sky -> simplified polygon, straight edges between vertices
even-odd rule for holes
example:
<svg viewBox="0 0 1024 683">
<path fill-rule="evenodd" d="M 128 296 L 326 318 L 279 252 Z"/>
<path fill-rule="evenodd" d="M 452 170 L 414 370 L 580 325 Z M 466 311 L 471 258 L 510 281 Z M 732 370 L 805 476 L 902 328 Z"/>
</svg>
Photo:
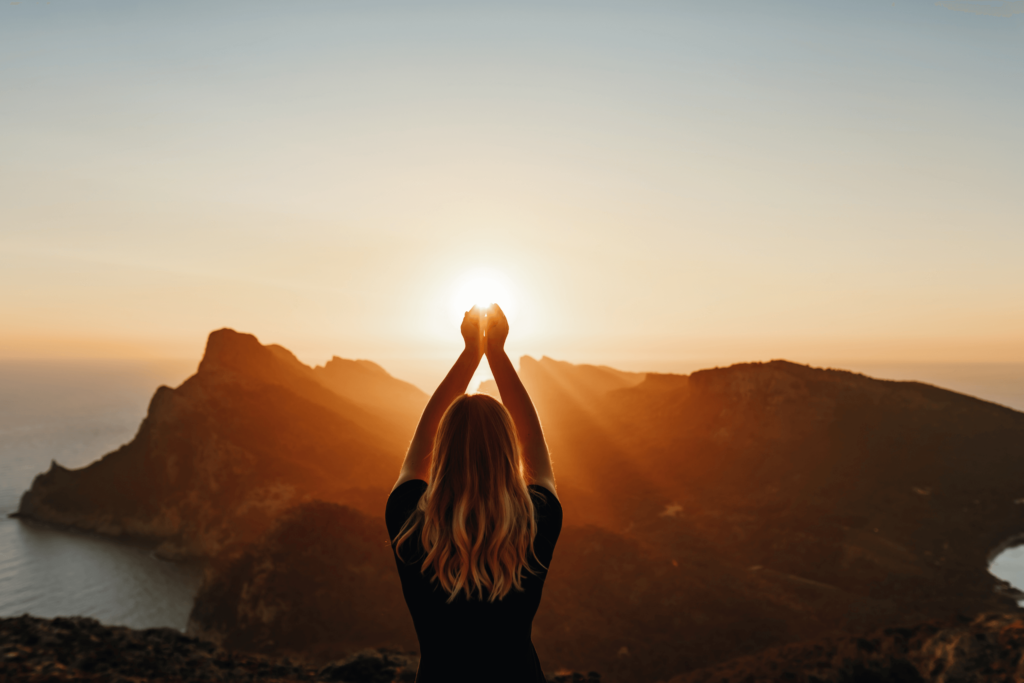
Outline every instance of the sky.
<svg viewBox="0 0 1024 683">
<path fill-rule="evenodd" d="M 1023 363 L 1024 352 L 1024 0 L 896 0 L 431 2 L 22 0 L 0 4 L 0 358 L 197 358 L 211 330 L 229 326 L 291 349 L 305 362 L 320 364 L 333 355 L 376 360 L 403 377 L 433 378 L 458 350 L 459 299 L 468 277 L 496 280 L 512 319 L 509 352 L 653 370 L 778 358 L 840 367 L 854 363 Z"/>
</svg>

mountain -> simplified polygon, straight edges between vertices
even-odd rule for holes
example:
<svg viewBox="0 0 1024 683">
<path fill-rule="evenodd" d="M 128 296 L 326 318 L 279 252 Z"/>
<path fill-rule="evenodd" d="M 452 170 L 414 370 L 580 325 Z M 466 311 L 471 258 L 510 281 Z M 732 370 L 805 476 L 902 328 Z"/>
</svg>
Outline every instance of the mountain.
<svg viewBox="0 0 1024 683">
<path fill-rule="evenodd" d="M 543 421 L 568 524 L 599 524 L 606 538 L 589 544 L 591 561 L 582 561 L 581 550 L 556 555 L 536 628 L 544 628 L 548 658 L 568 667 L 592 667 L 625 680 L 651 679 L 729 659 L 767 646 L 830 634 L 854 633 L 954 614 L 1016 609 L 1007 586 L 986 571 L 990 559 L 1024 530 L 1024 413 L 921 383 L 881 381 L 846 371 L 813 368 L 784 361 L 736 365 L 681 375 L 649 374 L 632 386 L 599 388 L 578 378 L 581 369 L 547 359 L 523 358 L 521 374 Z M 569 620 L 580 637 L 557 644 L 546 635 L 566 627 Z M 580 652 L 580 643 L 592 643 L 591 652 Z"/>
<path fill-rule="evenodd" d="M 1024 529 L 1024 413 L 920 383 L 880 381 L 845 371 L 813 368 L 784 361 L 744 364 L 681 375 L 623 373 L 612 369 L 523 357 L 520 373 L 538 409 L 551 449 L 565 524 L 534 625 L 535 645 L 547 670 L 599 671 L 604 681 L 635 683 L 664 680 L 782 645 L 966 615 L 1016 611 L 1013 591 L 986 571 L 989 558 Z M 213 333 L 198 373 L 176 389 L 160 388 L 134 442 L 79 471 L 55 467 L 37 479 L 22 501 L 21 515 L 93 530 L 166 539 L 163 552 L 214 557 L 193 610 L 189 629 L 238 649 L 326 660 L 372 643 L 409 647 L 411 631 L 387 546 L 382 509 L 426 396 L 365 361 L 336 361 L 310 369 L 281 347 L 262 346 L 251 336 L 223 330 Z"/>
<path fill-rule="evenodd" d="M 1024 414 L 922 384 L 878 381 L 848 372 L 816 369 L 782 361 L 702 371 L 688 376 L 650 374 L 638 377 L 599 368 L 523 358 L 520 372 L 539 410 L 553 456 L 566 521 L 533 630 L 540 661 L 549 669 L 597 670 L 608 681 L 655 681 L 784 644 L 943 617 L 1016 609 L 1007 587 L 986 572 L 988 555 L 1024 528 L 1017 500 L 1024 477 Z M 229 574 L 247 575 L 257 567 L 271 568 L 277 604 L 256 639 L 228 641 L 248 628 L 238 616 L 205 631 L 204 603 L 216 603 L 221 614 L 258 614 L 263 592 L 249 584 L 208 581 L 197 600 L 191 628 L 241 648 L 257 650 L 284 639 L 316 595 L 318 610 L 341 613 L 345 591 L 331 592 L 313 582 L 288 580 L 291 565 L 308 565 L 300 548 L 287 552 L 256 546 Z M 347 625 L 321 628 L 306 641 L 306 649 L 340 657 Z M 380 602 L 379 618 L 408 621 L 403 605 Z M 342 547 L 342 525 L 322 525 L 327 546 Z M 388 566 L 383 527 L 377 561 Z M 240 601 L 214 596 L 245 595 Z"/>
<path fill-rule="evenodd" d="M 630 462 L 633 456 L 615 445 L 615 437 L 608 429 L 604 400 L 610 392 L 629 389 L 644 383 L 646 375 L 642 373 L 628 373 L 603 366 L 575 365 L 543 356 L 539 361 L 525 355 L 520 360 L 520 376 L 530 392 L 542 421 L 555 469 L 560 495 L 571 501 L 571 505 L 564 506 L 566 524 L 596 523 L 614 529 L 622 528 L 618 515 L 617 505 L 609 506 L 606 501 L 632 495 L 643 495 L 644 484 L 632 477 Z M 501 398 L 492 380 L 481 385 L 480 390 Z"/>
<path fill-rule="evenodd" d="M 159 387 L 134 440 L 79 471 L 66 469 L 55 463 L 35 480 L 20 502 L 18 516 L 115 536 L 136 536 L 163 540 L 159 552 L 166 556 L 213 556 L 235 552 L 261 537 L 278 517 L 295 504 L 314 499 L 341 502 L 374 514 L 383 506 L 427 396 L 409 384 L 393 378 L 372 362 L 334 359 L 322 367 L 309 368 L 280 346 L 262 346 L 254 336 L 225 329 L 211 333 L 198 371 L 178 388 Z"/>
<path fill-rule="evenodd" d="M 958 597 L 987 600 L 998 581 L 985 570 L 991 555 L 1024 528 L 1024 413 L 920 383 L 880 381 L 845 371 L 817 369 L 782 361 L 700 371 L 688 376 L 650 375 L 637 386 L 596 394 L 568 391 L 572 377 L 553 364 L 525 363 L 523 376 L 551 437 L 558 484 L 567 483 L 565 497 L 585 483 L 583 518 L 610 520 L 609 529 L 627 532 L 666 555 L 686 552 L 699 542 L 732 561 L 871 596 L 931 596 L 955 586 Z"/>
</svg>

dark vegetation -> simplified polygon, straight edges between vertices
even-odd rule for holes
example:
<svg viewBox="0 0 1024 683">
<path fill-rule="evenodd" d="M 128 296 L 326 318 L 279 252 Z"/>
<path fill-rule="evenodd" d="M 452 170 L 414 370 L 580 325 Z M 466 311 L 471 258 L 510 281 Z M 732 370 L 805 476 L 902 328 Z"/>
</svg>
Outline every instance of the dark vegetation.
<svg viewBox="0 0 1024 683">
<path fill-rule="evenodd" d="M 386 534 L 382 537 L 379 521 L 348 507 L 316 501 L 291 509 L 265 538 L 238 558 L 214 565 L 200 590 L 190 620 L 190 631 L 198 635 L 209 635 L 231 649 L 282 654 L 322 663 L 365 648 L 388 646 L 403 650 L 417 650 L 417 639 L 405 605 Z"/>
<path fill-rule="evenodd" d="M 523 357 L 520 372 L 539 409 L 551 447 L 566 521 L 534 628 L 534 643 L 547 670 L 600 671 L 604 680 L 654 682 L 790 643 L 849 636 L 887 627 L 932 628 L 929 620 L 1017 610 L 1008 588 L 986 572 L 989 555 L 1024 528 L 1024 416 L 1019 412 L 922 384 L 884 381 L 780 361 L 701 371 L 688 376 L 631 373 Z M 55 465 L 24 495 L 20 515 L 104 533 L 138 535 L 158 540 L 165 555 L 203 555 L 211 560 L 188 629 L 233 649 L 323 664 L 367 647 L 415 648 L 415 639 L 393 568 L 382 518 L 384 503 L 426 395 L 368 362 L 336 359 L 323 368 L 308 368 L 281 347 L 262 346 L 251 336 L 224 330 L 213 333 L 198 373 L 177 389 L 160 388 L 135 441 L 87 468 L 72 473 Z"/>
</svg>

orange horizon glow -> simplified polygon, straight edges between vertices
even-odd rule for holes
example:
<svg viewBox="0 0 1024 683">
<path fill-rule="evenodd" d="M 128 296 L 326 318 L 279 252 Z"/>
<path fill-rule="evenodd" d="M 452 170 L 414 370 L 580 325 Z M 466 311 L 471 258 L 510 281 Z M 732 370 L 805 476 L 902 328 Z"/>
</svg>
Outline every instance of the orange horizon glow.
<svg viewBox="0 0 1024 683">
<path fill-rule="evenodd" d="M 126 16 L 115 4 L 31 2 L 0 6 L 0 83 L 11 105 L 0 112 L 0 358 L 200 358 L 208 332 L 227 326 L 285 346 L 313 365 L 335 355 L 373 360 L 427 383 L 460 344 L 456 327 L 466 307 L 497 301 L 510 318 L 509 354 L 657 370 L 782 358 L 820 366 L 873 362 L 1024 363 L 1024 210 L 1018 185 L 1024 130 L 1011 124 L 1024 110 L 1024 89 L 1010 87 L 1024 58 L 1019 17 L 986 16 L 928 6 L 773 4 L 613 4 L 587 8 L 528 2 L 504 9 L 441 3 L 430 14 L 403 2 L 385 8 L 339 5 L 263 6 L 148 5 Z"/>
</svg>

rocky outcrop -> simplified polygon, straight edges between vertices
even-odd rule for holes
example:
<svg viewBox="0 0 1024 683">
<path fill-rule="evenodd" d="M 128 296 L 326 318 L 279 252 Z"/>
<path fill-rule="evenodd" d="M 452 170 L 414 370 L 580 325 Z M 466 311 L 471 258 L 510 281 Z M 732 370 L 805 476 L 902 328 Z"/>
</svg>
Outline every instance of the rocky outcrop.
<svg viewBox="0 0 1024 683">
<path fill-rule="evenodd" d="M 0 679 L 7 681 L 106 681 L 117 680 L 148 681 L 342 681 L 349 683 L 412 683 L 419 660 L 415 654 L 386 650 L 367 650 L 317 668 L 288 659 L 248 656 L 223 649 L 211 642 L 186 636 L 172 629 L 137 630 L 103 625 L 95 620 L 81 617 L 42 619 L 27 616 L 0 619 Z"/>
<path fill-rule="evenodd" d="M 665 465 L 656 471 L 666 483 L 679 485 L 667 494 L 691 510 L 685 516 L 711 540 L 736 538 L 716 545 L 736 559 L 874 597 L 897 595 L 923 602 L 943 594 L 982 600 L 1001 586 L 986 570 L 993 551 L 1024 528 L 1024 509 L 1017 503 L 1024 495 L 1024 413 L 923 384 L 880 381 L 846 372 L 814 369 L 782 362 L 696 373 L 690 379 L 690 397 L 676 407 L 672 431 L 634 430 L 632 448 L 645 450 Z M 619 407 L 624 419 L 635 425 L 640 416 Z"/>
<path fill-rule="evenodd" d="M 1024 529 L 1024 439 L 1024 413 L 923 384 L 881 381 L 848 372 L 816 369 L 781 361 L 702 371 L 689 376 L 651 375 L 634 387 L 589 394 L 574 388 L 572 376 L 555 363 L 524 360 L 522 375 L 539 409 L 551 447 L 567 519 L 572 523 L 596 522 L 677 556 L 700 544 L 744 567 L 755 566 L 869 596 L 907 595 L 919 600 L 943 594 L 986 599 L 999 584 L 986 571 L 990 553 Z"/>
<path fill-rule="evenodd" d="M 909 627 L 888 627 L 860 637 L 835 638 L 796 644 L 769 650 L 752 657 L 741 658 L 719 666 L 674 677 L 668 683 L 775 683 L 782 680 L 797 683 L 844 683 L 855 681 L 878 683 L 998 683 L 1024 680 L 1024 622 L 1019 615 L 989 614 L 972 619 L 965 617 L 933 621 Z"/>
<path fill-rule="evenodd" d="M 381 649 L 364 650 L 317 667 L 285 658 L 250 656 L 223 649 L 211 642 L 187 636 L 170 629 L 151 629 L 142 631 L 103 625 L 92 619 L 78 617 L 49 620 L 24 616 L 0 620 L 0 680 L 28 683 L 51 683 L 63 681 L 94 681 L 177 682 L 181 681 L 246 682 L 324 681 L 347 683 L 413 683 L 419 659 L 415 653 Z M 550 683 L 600 683 L 599 675 L 565 671 L 549 677 Z M 480 680 L 487 680 L 487 673 L 482 671 Z"/>
<path fill-rule="evenodd" d="M 94 620 L 79 617 L 48 620 L 25 616 L 0 620 L 0 656 L 3 681 L 104 681 L 129 679 L 136 681 L 344 681 L 350 683 L 411 683 L 419 661 L 415 654 L 385 649 L 365 650 L 316 667 L 286 658 L 250 656 L 226 650 L 209 641 L 186 636 L 170 629 L 137 630 L 105 626 Z M 1019 615 L 989 614 L 974 618 L 958 617 L 902 627 L 888 627 L 860 636 L 818 639 L 766 650 L 756 655 L 672 677 L 668 683 L 845 683 L 859 681 L 878 683 L 1000 683 L 1024 679 L 1024 622 Z M 594 672 L 559 671 L 549 676 L 550 683 L 596 683 L 603 678 Z"/>
<path fill-rule="evenodd" d="M 291 506 L 314 499 L 342 502 L 360 509 L 377 512 L 383 504 L 427 396 L 414 387 L 392 377 L 371 362 L 335 359 L 319 369 L 305 366 L 283 347 L 261 345 L 255 337 L 225 329 L 212 333 L 197 373 L 176 389 L 159 387 L 134 441 L 83 469 L 70 471 L 54 463 L 22 497 L 18 516 L 114 536 L 136 536 L 162 540 L 160 553 L 166 556 L 214 556 L 233 553 L 259 538 Z"/>
</svg>

